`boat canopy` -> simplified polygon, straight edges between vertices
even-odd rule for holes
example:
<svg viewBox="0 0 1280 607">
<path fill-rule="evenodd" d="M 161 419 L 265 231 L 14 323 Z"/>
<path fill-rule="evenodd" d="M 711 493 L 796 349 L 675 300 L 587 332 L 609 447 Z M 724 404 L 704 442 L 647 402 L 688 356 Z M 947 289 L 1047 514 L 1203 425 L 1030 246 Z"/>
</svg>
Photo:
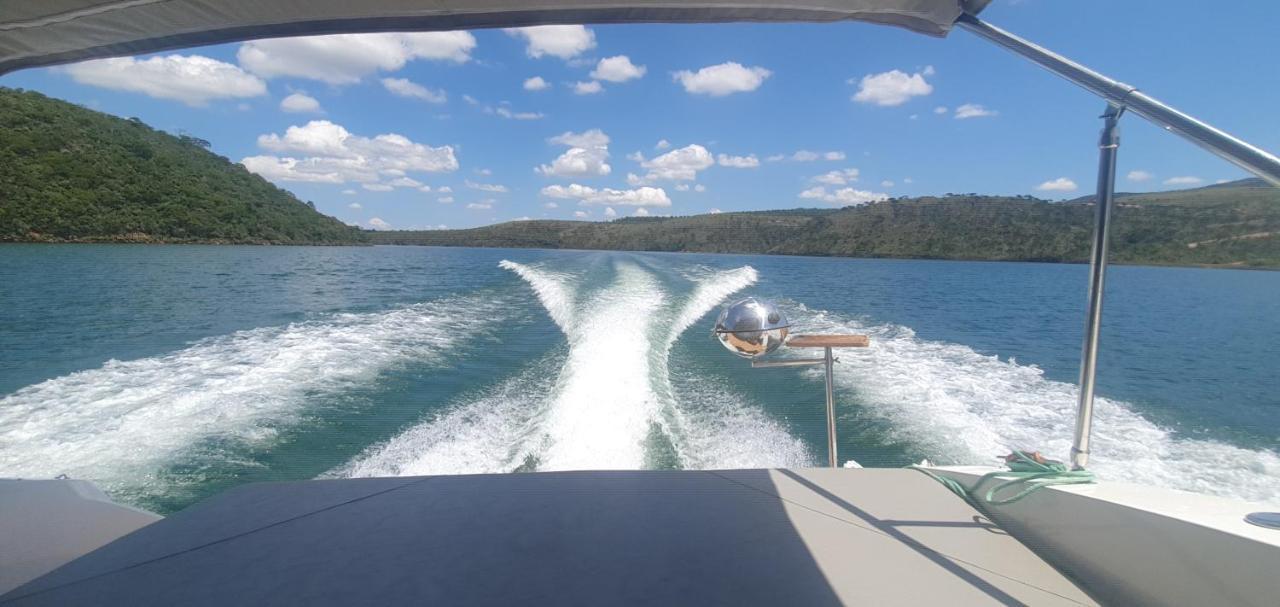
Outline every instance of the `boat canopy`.
<svg viewBox="0 0 1280 607">
<path fill-rule="evenodd" d="M 324 34 L 405 31 L 437 31 L 555 24 L 862 21 L 905 28 L 914 32 L 941 37 L 947 35 L 962 14 L 978 14 L 990 0 L 512 0 L 45 0 L 38 2 L 6 2 L 0 20 L 0 74 L 23 68 L 253 39 Z"/>
</svg>

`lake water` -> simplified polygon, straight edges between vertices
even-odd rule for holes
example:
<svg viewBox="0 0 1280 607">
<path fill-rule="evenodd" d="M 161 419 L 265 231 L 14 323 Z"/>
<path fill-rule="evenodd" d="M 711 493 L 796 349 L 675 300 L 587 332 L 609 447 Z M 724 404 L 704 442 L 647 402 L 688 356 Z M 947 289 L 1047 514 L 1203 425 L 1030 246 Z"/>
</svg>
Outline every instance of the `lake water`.
<svg viewBox="0 0 1280 607">
<path fill-rule="evenodd" d="M 751 369 L 708 337 L 716 312 L 725 302 L 748 295 L 778 300 L 799 331 L 869 333 L 872 347 L 841 353 L 836 370 L 840 456 L 869 466 L 903 466 L 926 457 L 937 463 L 993 464 L 996 456 L 1021 447 L 1064 458 L 1070 449 L 1087 267 L 1072 265 L 402 247 L 353 248 L 82 245 L 0 245 L 0 476 L 90 478 L 122 501 L 168 513 L 225 488 L 246 482 L 323 477 L 603 468 L 713 468 L 817 465 L 826 460 L 822 377 L 816 369 Z M 1100 476 L 1280 504 L 1280 273 L 1118 266 L 1109 273 L 1092 467 Z"/>
</svg>

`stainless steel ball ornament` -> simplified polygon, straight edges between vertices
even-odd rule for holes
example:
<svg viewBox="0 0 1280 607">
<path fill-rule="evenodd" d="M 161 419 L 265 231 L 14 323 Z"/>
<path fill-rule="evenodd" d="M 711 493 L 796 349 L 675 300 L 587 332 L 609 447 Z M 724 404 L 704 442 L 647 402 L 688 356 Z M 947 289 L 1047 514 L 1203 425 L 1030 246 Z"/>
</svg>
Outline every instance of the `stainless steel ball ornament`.
<svg viewBox="0 0 1280 607">
<path fill-rule="evenodd" d="M 723 309 L 716 323 L 713 334 L 726 349 L 744 358 L 757 358 L 774 351 L 784 343 L 788 334 L 790 325 L 785 316 L 772 302 L 750 298 L 746 298 L 731 304 Z"/>
</svg>

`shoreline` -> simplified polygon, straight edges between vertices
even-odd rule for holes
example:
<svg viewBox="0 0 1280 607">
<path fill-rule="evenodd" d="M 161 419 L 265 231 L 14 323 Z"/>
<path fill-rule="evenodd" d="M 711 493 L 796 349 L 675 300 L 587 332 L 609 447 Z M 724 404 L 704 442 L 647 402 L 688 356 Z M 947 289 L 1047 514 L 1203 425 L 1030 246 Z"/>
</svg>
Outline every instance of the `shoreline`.
<svg viewBox="0 0 1280 607">
<path fill-rule="evenodd" d="M 374 242 L 356 243 L 244 241 L 233 241 L 214 239 L 175 240 L 103 238 L 82 239 L 14 240 L 0 239 L 0 245 L 82 245 L 87 244 L 161 246 L 183 245 L 200 246 L 261 246 L 304 247 L 309 246 L 332 247 L 412 247 L 466 249 L 488 249 L 587 252 L 617 252 L 671 254 L 761 256 L 823 259 L 931 261 L 973 262 L 980 263 L 1032 263 L 1074 265 L 1087 265 L 1089 260 L 1019 259 L 1008 259 L 908 256 L 867 256 L 813 255 L 761 252 L 689 251 L 648 250 L 642 249 L 583 249 L 509 246 L 467 246 L 439 244 L 378 243 Z M 1204 269 L 1211 270 L 1242 270 L 1276 272 L 1280 271 L 1280 265 L 1212 264 L 1184 264 L 1153 261 L 1109 261 L 1107 266 L 1119 266 Z"/>
</svg>

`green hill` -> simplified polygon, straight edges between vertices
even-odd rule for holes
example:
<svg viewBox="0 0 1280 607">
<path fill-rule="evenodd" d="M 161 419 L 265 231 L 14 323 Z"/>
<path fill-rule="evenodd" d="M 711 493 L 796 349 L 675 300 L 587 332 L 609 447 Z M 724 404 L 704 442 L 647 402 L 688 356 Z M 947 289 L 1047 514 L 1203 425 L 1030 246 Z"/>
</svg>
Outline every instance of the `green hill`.
<svg viewBox="0 0 1280 607">
<path fill-rule="evenodd" d="M 1081 262 L 1088 259 L 1094 209 L 1089 198 L 1053 203 L 1029 197 L 996 197 L 972 194 L 900 199 L 836 210 L 818 209 L 733 213 L 663 218 L 629 218 L 606 223 L 536 220 L 507 223 L 466 230 L 370 233 L 374 244 L 394 244 L 630 250 L 1023 261 Z M 1280 267 L 1280 190 L 1253 179 L 1226 184 L 1172 192 L 1120 195 L 1114 214 L 1111 258 L 1119 263 Z"/>
<path fill-rule="evenodd" d="M 197 242 L 287 244 L 353 244 L 367 241 L 363 233 L 317 211 L 313 207 L 227 159 L 210 152 L 206 141 L 187 136 L 177 137 L 158 131 L 135 119 L 122 119 L 34 93 L 0 87 L 0 241 L 87 242 Z"/>
</svg>

